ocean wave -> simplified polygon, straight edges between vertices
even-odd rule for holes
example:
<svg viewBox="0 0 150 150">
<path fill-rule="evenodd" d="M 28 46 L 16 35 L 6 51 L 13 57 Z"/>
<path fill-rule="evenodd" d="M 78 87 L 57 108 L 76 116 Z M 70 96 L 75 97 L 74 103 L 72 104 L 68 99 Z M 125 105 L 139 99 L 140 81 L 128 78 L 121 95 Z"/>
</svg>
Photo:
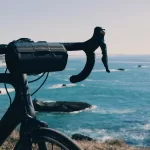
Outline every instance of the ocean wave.
<svg viewBox="0 0 150 150">
<path fill-rule="evenodd" d="M 91 79 L 87 78 L 89 79 L 85 79 L 85 81 L 92 82 L 106 82 L 110 83 L 110 81 L 108 80 L 99 80 Z M 114 82 L 121 82 L 118 80 L 114 80 Z"/>
<path fill-rule="evenodd" d="M 87 135 L 88 137 L 88 135 L 93 138 L 99 140 L 97 141 L 102 141 L 103 142 L 109 139 L 114 139 L 112 138 L 117 136 L 111 135 L 111 133 L 110 133 L 105 129 L 95 129 L 97 128 L 93 129 L 84 128 L 80 128 L 75 132 L 77 133 L 84 134 L 82 135 Z"/>
<path fill-rule="evenodd" d="M 149 123 L 144 125 L 143 124 L 143 129 L 146 130 L 150 130 L 150 124 Z"/>
<path fill-rule="evenodd" d="M 85 81 L 94 81 L 96 80 L 90 79 L 85 79 Z"/>
<path fill-rule="evenodd" d="M 149 136 L 145 133 L 138 132 L 133 130 L 134 131 L 130 130 L 129 130 L 125 128 L 122 130 L 115 131 L 111 130 L 112 131 L 105 129 L 95 129 L 97 128 L 93 129 L 83 128 L 79 128 L 76 132 L 84 135 L 89 136 L 93 138 L 103 142 L 109 139 L 123 139 L 123 137 L 126 137 L 126 139 L 131 140 L 138 141 L 142 141 L 148 137 Z"/>
<path fill-rule="evenodd" d="M 126 60 L 128 61 L 108 61 L 111 63 L 131 63 L 135 64 L 135 63 L 140 64 L 144 63 L 142 64 L 147 63 L 149 64 L 150 62 L 142 61 L 130 61 Z"/>
<path fill-rule="evenodd" d="M 92 110 L 92 113 L 96 113 L 105 114 L 121 114 L 132 113 L 136 111 L 137 110 L 129 109 L 123 109 L 119 110 L 115 109 L 103 109 L 97 108 L 99 109 Z"/>
<path fill-rule="evenodd" d="M 97 69 L 93 70 L 92 72 L 106 72 L 106 70 L 104 69 L 95 70 Z M 114 69 L 110 69 L 110 72 L 117 72 L 122 70 Z M 131 69 L 125 69 L 122 71 L 129 71 Z"/>
<path fill-rule="evenodd" d="M 94 70 L 91 72 L 106 72 L 106 70 L 104 69 L 100 69 L 98 70 Z M 111 72 L 115 72 L 120 70 L 114 69 L 110 69 Z"/>
<path fill-rule="evenodd" d="M 150 66 L 142 66 L 142 68 L 149 68 Z"/>
<path fill-rule="evenodd" d="M 131 131 L 127 133 L 130 134 L 130 138 L 134 140 L 140 140 L 140 141 L 145 139 L 147 137 L 146 134 L 136 133 L 134 133 L 132 132 L 132 135 L 131 133 Z"/>
<path fill-rule="evenodd" d="M 64 79 L 64 81 L 69 81 L 69 79 Z"/>
<path fill-rule="evenodd" d="M 85 84 L 81 84 L 82 87 L 85 87 Z"/>
<path fill-rule="evenodd" d="M 85 81 L 92 82 L 108 82 L 108 80 L 99 80 L 91 79 L 87 78 L 89 79 L 85 79 Z"/>
<path fill-rule="evenodd" d="M 92 105 L 92 107 L 84 109 L 85 110 L 82 110 L 70 112 L 68 113 L 75 114 L 80 113 L 84 111 L 88 111 L 96 109 L 98 107 L 96 105 Z"/>
<path fill-rule="evenodd" d="M 92 105 L 92 107 L 81 110 L 77 111 L 69 112 L 54 112 L 51 114 L 77 114 L 85 111 L 89 111 L 97 108 L 97 106 L 96 105 Z M 52 101 L 50 102 L 54 102 L 56 101 Z M 48 113 L 47 115 L 49 115 Z"/>
<path fill-rule="evenodd" d="M 87 110 L 93 110 L 97 108 L 97 106 L 96 105 L 92 105 L 92 107 L 84 109 Z"/>
<path fill-rule="evenodd" d="M 105 129 L 99 129 L 95 128 L 93 129 L 83 128 L 79 128 L 77 132 L 84 133 L 91 133 L 101 135 L 106 135 L 108 131 Z M 96 136 L 96 135 L 95 134 L 95 136 Z"/>
<path fill-rule="evenodd" d="M 138 129 L 134 127 L 129 129 L 127 128 L 121 128 L 119 132 L 117 133 L 120 133 L 122 137 L 126 137 L 131 140 L 141 141 L 145 139 L 146 137 L 147 139 L 147 133 L 145 132 L 140 131 L 142 130 L 136 130 Z"/>
<path fill-rule="evenodd" d="M 64 70 L 76 70 L 76 68 L 67 68 Z"/>
<path fill-rule="evenodd" d="M 55 102 L 57 101 L 51 100 L 43 100 L 45 101 L 41 101 L 45 103 Z"/>
<path fill-rule="evenodd" d="M 5 67 L 6 65 L 6 63 L 4 62 L 0 62 L 0 67 Z"/>
<path fill-rule="evenodd" d="M 139 66 L 141 67 L 135 66 L 137 69 L 137 67 L 140 68 L 149 68 L 150 66 L 143 65 Z"/>
<path fill-rule="evenodd" d="M 55 89 L 59 88 L 72 87 L 77 85 L 75 84 L 64 84 L 66 85 L 60 84 L 55 84 L 57 85 L 53 85 L 47 88 L 50 89 Z"/>
<path fill-rule="evenodd" d="M 1 93 L 0 94 L 0 95 L 4 95 L 7 94 L 6 90 L 4 89 L 6 88 L 0 88 Z M 12 88 L 7 88 L 8 92 L 13 92 L 15 90 Z"/>
<path fill-rule="evenodd" d="M 99 69 L 99 70 L 96 69 L 91 72 L 105 72 L 107 70 L 103 69 Z"/>
</svg>

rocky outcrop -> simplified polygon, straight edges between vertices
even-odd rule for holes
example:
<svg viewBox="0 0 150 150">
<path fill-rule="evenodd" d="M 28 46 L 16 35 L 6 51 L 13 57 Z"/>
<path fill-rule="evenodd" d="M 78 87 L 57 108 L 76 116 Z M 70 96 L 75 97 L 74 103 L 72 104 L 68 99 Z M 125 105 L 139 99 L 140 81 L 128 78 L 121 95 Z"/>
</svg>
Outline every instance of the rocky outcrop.
<svg viewBox="0 0 150 150">
<path fill-rule="evenodd" d="M 138 68 L 141 68 L 142 66 L 143 65 L 138 65 Z"/>
<path fill-rule="evenodd" d="M 124 71 L 126 70 L 122 68 L 118 68 L 119 71 Z"/>
<path fill-rule="evenodd" d="M 91 105 L 85 102 L 73 102 L 63 101 L 49 102 L 45 102 L 35 99 L 34 98 L 33 103 L 34 107 L 36 111 L 45 112 L 71 112 L 76 111 L 83 110 L 87 108 L 90 108 L 91 106 Z"/>
<path fill-rule="evenodd" d="M 94 141 L 94 139 L 90 137 L 80 134 L 73 134 L 71 138 L 75 140 L 82 141 Z"/>
<path fill-rule="evenodd" d="M 62 84 L 62 87 L 65 87 L 66 85 L 67 84 Z"/>
</svg>

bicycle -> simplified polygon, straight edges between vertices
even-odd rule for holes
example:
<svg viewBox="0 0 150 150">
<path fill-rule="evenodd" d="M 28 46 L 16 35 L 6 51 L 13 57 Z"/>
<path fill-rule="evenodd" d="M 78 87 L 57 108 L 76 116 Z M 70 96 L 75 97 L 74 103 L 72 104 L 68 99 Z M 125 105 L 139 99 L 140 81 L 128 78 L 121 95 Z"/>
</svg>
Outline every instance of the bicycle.
<svg viewBox="0 0 150 150">
<path fill-rule="evenodd" d="M 100 45 L 103 54 L 102 61 L 105 67 L 107 72 L 110 72 L 108 68 L 107 61 L 107 56 L 106 45 L 104 42 L 104 31 L 101 27 L 96 27 L 93 34 L 92 38 L 84 42 L 72 43 L 60 43 L 50 44 L 46 42 L 41 41 L 36 43 L 26 38 L 22 38 L 16 41 L 11 42 L 7 45 L 4 44 L 0 45 L 0 54 L 5 54 L 6 63 L 9 73 L 0 73 L 0 83 L 10 84 L 14 87 L 15 91 L 15 96 L 14 100 L 4 115 L 1 119 L 0 124 L 0 147 L 6 139 L 16 127 L 20 124 L 20 128 L 19 133 L 20 137 L 17 143 L 14 148 L 14 150 L 32 150 L 34 144 L 40 150 L 46 150 L 51 149 L 51 150 L 55 149 L 55 145 L 59 147 L 63 150 L 82 150 L 72 139 L 61 133 L 55 130 L 48 127 L 47 123 L 36 119 L 36 116 L 32 101 L 32 100 L 28 85 L 27 75 L 38 74 L 42 72 L 46 72 L 61 71 L 65 68 L 67 61 L 68 56 L 66 51 L 82 50 L 86 53 L 87 57 L 87 61 L 85 66 L 83 70 L 77 75 L 71 76 L 70 81 L 74 83 L 82 81 L 88 77 L 92 70 L 94 65 L 95 60 L 95 56 L 94 52 Z M 41 62 L 41 67 L 38 66 L 37 62 Z M 52 63 L 52 65 L 48 66 L 47 63 L 48 62 Z"/>
</svg>

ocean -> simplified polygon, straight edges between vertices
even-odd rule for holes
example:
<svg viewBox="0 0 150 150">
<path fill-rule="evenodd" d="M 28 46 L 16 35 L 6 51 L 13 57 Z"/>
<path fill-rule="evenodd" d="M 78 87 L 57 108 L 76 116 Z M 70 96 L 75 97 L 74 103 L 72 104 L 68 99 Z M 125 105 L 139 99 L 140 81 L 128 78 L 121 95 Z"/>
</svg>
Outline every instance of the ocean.
<svg viewBox="0 0 150 150">
<path fill-rule="evenodd" d="M 42 101 L 73 101 L 86 102 L 92 105 L 92 108 L 70 113 L 41 113 L 37 112 L 37 118 L 47 122 L 50 128 L 56 129 L 70 136 L 75 133 L 80 133 L 91 137 L 100 141 L 104 141 L 108 139 L 113 139 L 115 138 L 124 140 L 128 144 L 140 147 L 146 146 L 146 147 L 150 146 L 150 55 L 141 55 L 137 56 L 129 55 L 113 55 L 109 57 L 109 66 L 111 73 L 106 73 L 104 68 L 101 62 L 101 56 L 97 56 L 95 66 L 92 72 L 89 77 L 85 80 L 79 83 L 74 84 L 70 83 L 69 79 L 71 75 L 77 74 L 81 71 L 85 64 L 85 57 L 69 57 L 69 59 L 65 70 L 60 72 L 56 72 L 50 73 L 48 79 L 44 85 L 33 97 L 41 100 Z M 0 118 L 1 118 L 9 106 L 9 99 L 5 91 L 3 84 L 0 84 L 0 89 L 2 93 L 0 95 Z M 34 83 L 28 84 L 32 94 L 34 92 L 44 79 L 44 77 L 38 81 Z M 15 92 L 12 86 L 8 86 L 8 88 L 12 98 L 14 97 Z M 0 66 L 0 72 L 4 72 L 5 68 L 5 64 L 1 61 Z M 36 78 L 39 76 L 29 76 L 29 81 Z M 119 71 L 118 68 L 122 68 L 126 70 L 123 71 Z M 66 84 L 66 87 L 62 87 L 62 84 Z M 143 65 L 139 68 L 138 65 Z"/>
</svg>

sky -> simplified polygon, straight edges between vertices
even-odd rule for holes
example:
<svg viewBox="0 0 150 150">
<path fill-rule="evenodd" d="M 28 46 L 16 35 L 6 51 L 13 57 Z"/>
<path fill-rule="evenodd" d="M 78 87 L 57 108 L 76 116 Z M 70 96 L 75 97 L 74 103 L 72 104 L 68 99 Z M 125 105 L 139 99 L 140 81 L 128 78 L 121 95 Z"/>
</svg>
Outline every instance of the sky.
<svg viewBox="0 0 150 150">
<path fill-rule="evenodd" d="M 23 0 L 25 1 L 17 0 L 0 0 L 0 43 L 5 44 L 22 37 L 28 37 L 34 41 L 38 41 L 59 42 L 80 42 L 88 40 L 92 36 L 94 28 L 97 26 L 101 26 L 106 29 L 106 34 L 105 39 L 107 46 L 108 50 L 108 54 L 150 54 L 150 0 Z M 74 52 L 73 55 L 79 55 L 84 53 Z M 100 48 L 98 48 L 96 52 L 101 54 Z"/>
</svg>

